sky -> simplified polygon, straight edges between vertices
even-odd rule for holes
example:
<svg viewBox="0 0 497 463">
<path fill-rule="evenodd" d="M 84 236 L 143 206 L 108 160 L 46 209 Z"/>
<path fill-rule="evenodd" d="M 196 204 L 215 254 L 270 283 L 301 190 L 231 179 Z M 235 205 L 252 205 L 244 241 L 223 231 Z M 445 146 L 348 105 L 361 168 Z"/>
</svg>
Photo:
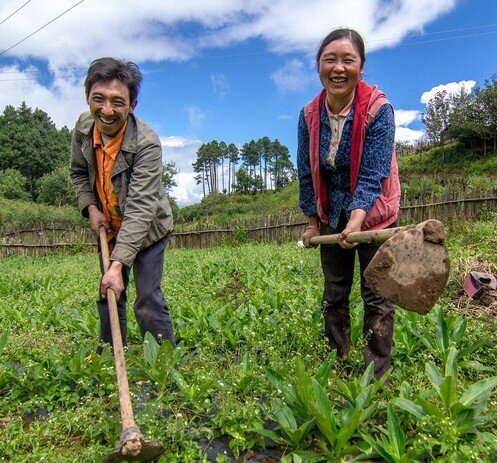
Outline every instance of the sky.
<svg viewBox="0 0 497 463">
<path fill-rule="evenodd" d="M 288 147 L 292 161 L 296 162 L 297 126 L 300 109 L 322 89 L 315 65 L 315 54 L 322 38 L 335 28 L 350 27 L 360 32 L 366 43 L 365 81 L 382 89 L 395 109 L 397 141 L 414 142 L 423 136 L 423 125 L 420 119 L 428 101 L 440 90 L 457 91 L 462 86 L 468 91 L 481 86 L 497 72 L 497 0 L 184 0 L 178 1 L 122 0 L 0 0 L 0 112 L 8 105 L 18 107 L 23 101 L 48 113 L 57 127 L 66 126 L 71 129 L 80 113 L 88 109 L 82 84 L 90 61 L 103 56 L 113 56 L 138 63 L 144 77 L 135 114 L 156 130 L 162 142 L 164 162 L 174 161 L 179 171 L 172 194 L 180 206 L 197 203 L 202 199 L 202 186 L 196 184 L 192 167 L 199 146 L 212 140 L 241 145 L 266 136 Z"/>
</svg>

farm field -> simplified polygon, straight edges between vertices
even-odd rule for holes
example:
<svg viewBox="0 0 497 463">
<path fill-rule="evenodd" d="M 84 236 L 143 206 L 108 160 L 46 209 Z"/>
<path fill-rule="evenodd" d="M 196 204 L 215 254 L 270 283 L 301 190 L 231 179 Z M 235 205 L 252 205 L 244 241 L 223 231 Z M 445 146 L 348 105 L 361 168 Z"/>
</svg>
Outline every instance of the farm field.
<svg viewBox="0 0 497 463">
<path fill-rule="evenodd" d="M 471 269 L 497 273 L 497 249 L 496 216 L 485 221 L 450 226 L 448 243 L 452 269 L 446 291 L 434 310 L 425 317 L 397 309 L 392 370 L 385 384 L 372 382 L 371 370 L 362 371 L 362 307 L 357 278 L 351 299 L 353 348 L 347 365 L 339 365 L 327 350 L 322 331 L 321 299 L 322 281 L 318 250 L 299 250 L 295 244 L 249 244 L 200 250 L 174 249 L 167 251 L 163 286 L 175 325 L 178 347 L 173 351 L 168 343 L 159 346 L 148 337 L 143 345 L 130 306 L 127 363 L 136 421 L 146 438 L 158 440 L 167 448 L 159 463 L 210 462 L 345 462 L 354 461 L 419 462 L 497 462 L 497 301 L 471 301 L 461 291 L 461 281 Z M 32 258 L 12 257 L 0 261 L 0 462 L 91 463 L 100 461 L 113 450 L 120 434 L 117 390 L 112 355 L 107 347 L 100 357 L 95 352 L 99 324 L 95 305 L 99 272 L 96 254 L 75 254 Z"/>
</svg>

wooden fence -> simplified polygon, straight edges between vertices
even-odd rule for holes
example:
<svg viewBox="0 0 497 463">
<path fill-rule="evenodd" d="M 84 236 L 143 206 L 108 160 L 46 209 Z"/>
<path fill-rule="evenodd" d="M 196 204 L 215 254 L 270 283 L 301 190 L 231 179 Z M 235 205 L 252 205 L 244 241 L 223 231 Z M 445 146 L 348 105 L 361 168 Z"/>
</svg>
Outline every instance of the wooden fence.
<svg viewBox="0 0 497 463">
<path fill-rule="evenodd" d="M 251 222 L 241 222 L 216 229 L 199 229 L 191 231 L 175 231 L 171 236 L 170 247 L 175 248 L 204 248 L 226 244 L 230 245 L 250 241 L 279 243 L 299 240 L 304 232 L 307 222 L 301 213 L 292 213 L 282 217 L 265 217 L 257 223 Z M 65 229 L 45 227 L 35 230 L 16 230 L 4 231 L 0 240 L 0 257 L 6 257 L 12 255 L 21 255 L 34 256 L 56 251 L 77 252 L 96 249 L 96 240 L 90 230 L 77 228 Z M 447 224 L 455 220 L 475 220 L 492 211 L 497 211 L 497 195 L 483 198 L 463 198 L 423 204 L 409 204 L 404 202 L 401 208 L 399 220 L 400 225 L 404 225 L 418 223 L 431 218 L 436 218 Z"/>
</svg>

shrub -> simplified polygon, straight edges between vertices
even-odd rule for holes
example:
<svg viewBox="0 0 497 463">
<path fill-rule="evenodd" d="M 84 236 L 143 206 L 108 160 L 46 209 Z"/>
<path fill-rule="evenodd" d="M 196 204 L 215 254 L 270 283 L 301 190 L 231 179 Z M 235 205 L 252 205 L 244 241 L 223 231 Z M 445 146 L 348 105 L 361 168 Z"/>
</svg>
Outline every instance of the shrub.
<svg viewBox="0 0 497 463">
<path fill-rule="evenodd" d="M 54 206 L 71 205 L 76 207 L 76 198 L 70 179 L 68 169 L 65 167 L 60 167 L 54 171 L 46 174 L 38 181 L 38 202 Z"/>
<path fill-rule="evenodd" d="M 14 199 L 29 200 L 31 199 L 30 195 L 27 190 L 27 179 L 23 176 L 19 170 L 13 169 L 7 169 L 0 172 L 0 195 L 7 199 Z"/>
</svg>

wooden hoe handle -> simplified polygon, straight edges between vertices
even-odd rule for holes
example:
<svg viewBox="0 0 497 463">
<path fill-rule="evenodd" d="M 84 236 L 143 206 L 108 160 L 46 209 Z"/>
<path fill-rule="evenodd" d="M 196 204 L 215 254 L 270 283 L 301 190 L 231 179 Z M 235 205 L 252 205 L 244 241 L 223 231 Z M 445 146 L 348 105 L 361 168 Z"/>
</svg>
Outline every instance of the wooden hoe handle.
<svg viewBox="0 0 497 463">
<path fill-rule="evenodd" d="M 405 227 L 398 227 L 394 228 L 390 228 L 377 230 L 354 232 L 351 233 L 347 236 L 346 241 L 351 244 L 356 243 L 382 243 L 386 241 L 398 231 L 407 229 Z M 314 245 L 323 244 L 337 244 L 339 241 L 339 234 L 333 234 L 329 235 L 323 235 L 315 236 L 310 239 L 310 243 Z"/>
<path fill-rule="evenodd" d="M 121 419 L 123 432 L 130 428 L 135 428 L 138 432 L 134 419 L 131 401 L 122 340 L 118 314 L 116 295 L 112 289 L 107 289 L 107 297 L 112 337 L 115 364 L 118 387 Z M 100 226 L 99 235 L 104 274 L 109 269 L 110 265 L 109 254 L 109 250 L 105 228 Z"/>
</svg>

